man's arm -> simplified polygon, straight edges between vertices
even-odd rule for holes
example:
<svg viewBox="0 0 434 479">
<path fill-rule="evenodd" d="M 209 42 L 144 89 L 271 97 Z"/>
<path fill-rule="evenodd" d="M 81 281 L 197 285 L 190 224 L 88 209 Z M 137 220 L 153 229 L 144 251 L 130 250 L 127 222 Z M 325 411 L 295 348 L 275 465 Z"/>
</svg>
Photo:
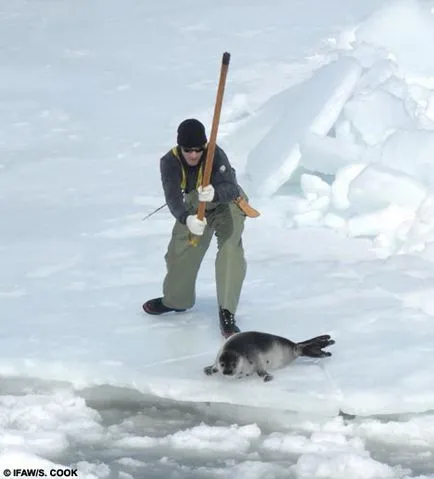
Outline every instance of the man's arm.
<svg viewBox="0 0 434 479">
<path fill-rule="evenodd" d="M 231 202 L 239 196 L 239 190 L 237 181 L 235 171 L 230 164 L 226 154 L 220 147 L 216 146 L 210 182 L 214 188 L 215 191 L 214 202 L 224 203 Z"/>
<path fill-rule="evenodd" d="M 186 209 L 181 188 L 182 175 L 181 168 L 177 159 L 170 152 L 161 158 L 160 163 L 161 180 L 167 205 L 168 205 L 169 209 L 174 217 L 183 224 L 186 224 L 186 219 L 189 213 Z"/>
</svg>

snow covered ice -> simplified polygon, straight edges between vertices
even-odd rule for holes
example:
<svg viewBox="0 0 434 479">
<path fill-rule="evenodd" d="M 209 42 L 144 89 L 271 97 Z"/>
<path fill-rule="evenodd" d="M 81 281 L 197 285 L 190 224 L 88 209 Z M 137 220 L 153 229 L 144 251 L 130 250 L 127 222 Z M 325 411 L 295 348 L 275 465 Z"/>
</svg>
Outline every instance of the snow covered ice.
<svg viewBox="0 0 434 479">
<path fill-rule="evenodd" d="M 280 478 L 425 479 L 434 477 L 434 321 L 434 161 L 434 1 L 349 0 L 290 2 L 168 1 L 153 3 L 132 1 L 0 1 L 0 319 L 0 475 L 5 468 L 78 468 L 80 478 Z M 203 376 L 202 367 L 212 362 L 220 344 L 215 296 L 213 244 L 201 268 L 194 310 L 157 319 L 141 312 L 142 301 L 160 295 L 165 270 L 164 257 L 173 219 L 165 208 L 145 221 L 141 218 L 164 203 L 157 160 L 174 144 L 176 125 L 185 117 L 199 117 L 210 129 L 221 53 L 232 53 L 218 137 L 260 217 L 246 222 L 245 243 L 248 271 L 237 316 L 240 327 L 276 333 L 297 341 L 328 333 L 336 340 L 331 358 L 322 361 L 302 360 L 275 374 L 274 382 L 231 381 Z"/>
</svg>

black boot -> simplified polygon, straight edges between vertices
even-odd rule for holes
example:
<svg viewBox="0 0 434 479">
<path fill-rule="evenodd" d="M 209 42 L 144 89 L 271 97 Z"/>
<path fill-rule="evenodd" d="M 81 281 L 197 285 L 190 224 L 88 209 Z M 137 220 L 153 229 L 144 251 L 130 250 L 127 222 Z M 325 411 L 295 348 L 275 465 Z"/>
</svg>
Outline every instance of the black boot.
<svg viewBox="0 0 434 479">
<path fill-rule="evenodd" d="M 227 338 L 236 333 L 241 331 L 236 324 L 234 314 L 226 309 L 220 308 L 219 311 L 220 323 L 220 327 L 222 335 Z"/>
<path fill-rule="evenodd" d="M 186 309 L 177 309 L 168 307 L 163 304 L 161 296 L 160 298 L 156 298 L 149 300 L 143 304 L 143 310 L 147 313 L 153 315 L 159 315 L 170 312 L 182 312 Z"/>
</svg>

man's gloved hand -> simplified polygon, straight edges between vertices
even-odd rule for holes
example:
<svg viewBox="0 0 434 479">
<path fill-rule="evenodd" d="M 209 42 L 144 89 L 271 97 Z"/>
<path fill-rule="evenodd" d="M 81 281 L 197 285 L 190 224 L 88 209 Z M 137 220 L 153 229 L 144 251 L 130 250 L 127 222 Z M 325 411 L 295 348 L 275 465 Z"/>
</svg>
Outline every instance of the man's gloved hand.
<svg viewBox="0 0 434 479">
<path fill-rule="evenodd" d="M 202 236 L 207 223 L 205 217 L 203 220 L 199 220 L 197 216 L 198 215 L 189 215 L 186 219 L 186 224 L 191 233 L 197 236 Z"/>
<path fill-rule="evenodd" d="M 202 187 L 204 186 L 199 186 L 197 189 L 198 193 L 198 197 L 199 201 L 204 202 L 212 202 L 214 198 L 215 194 L 215 192 L 214 188 L 210 183 L 209 185 Z"/>
</svg>

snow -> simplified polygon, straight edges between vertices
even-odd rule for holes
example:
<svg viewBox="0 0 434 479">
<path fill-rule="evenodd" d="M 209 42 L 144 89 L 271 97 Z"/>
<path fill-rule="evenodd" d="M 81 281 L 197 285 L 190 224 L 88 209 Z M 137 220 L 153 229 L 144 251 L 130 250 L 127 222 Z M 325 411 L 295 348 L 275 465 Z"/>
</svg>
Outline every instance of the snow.
<svg viewBox="0 0 434 479">
<path fill-rule="evenodd" d="M 391 58 L 398 64 L 400 69 L 409 81 L 432 86 L 431 81 L 434 77 L 434 66 L 432 62 L 426 60 L 430 58 L 430 46 L 434 40 L 433 20 L 431 15 L 426 15 L 429 10 L 429 3 L 418 2 L 411 0 L 403 0 L 390 5 L 383 6 L 375 15 L 361 25 L 355 35 L 357 42 L 362 42 L 386 50 Z"/>
<path fill-rule="evenodd" d="M 95 2 L 0 1 L 0 266 L 0 467 L 78 468 L 81 478 L 190 477 L 296 478 L 425 479 L 434 477 L 434 376 L 432 369 L 434 326 L 434 202 L 432 162 L 434 123 L 433 1 L 330 1 L 325 10 L 322 2 L 218 2 L 190 0 L 152 4 L 132 0 Z M 327 360 L 298 360 L 266 384 L 256 378 L 240 381 L 204 376 L 202 369 L 213 361 L 222 340 L 218 331 L 214 276 L 215 243 L 206 256 L 199 276 L 195 309 L 158 318 L 144 315 L 140 306 L 146 299 L 160 295 L 165 271 L 164 258 L 173 220 L 166 208 L 143 221 L 144 217 L 164 203 L 157 159 L 174 144 L 176 126 L 183 118 L 197 116 L 210 128 L 220 59 L 224 50 L 232 53 L 218 137 L 260 217 L 246 222 L 244 241 L 249 268 L 237 316 L 240 328 L 276 333 L 297 341 L 328 332 L 336 341 Z"/>
</svg>

